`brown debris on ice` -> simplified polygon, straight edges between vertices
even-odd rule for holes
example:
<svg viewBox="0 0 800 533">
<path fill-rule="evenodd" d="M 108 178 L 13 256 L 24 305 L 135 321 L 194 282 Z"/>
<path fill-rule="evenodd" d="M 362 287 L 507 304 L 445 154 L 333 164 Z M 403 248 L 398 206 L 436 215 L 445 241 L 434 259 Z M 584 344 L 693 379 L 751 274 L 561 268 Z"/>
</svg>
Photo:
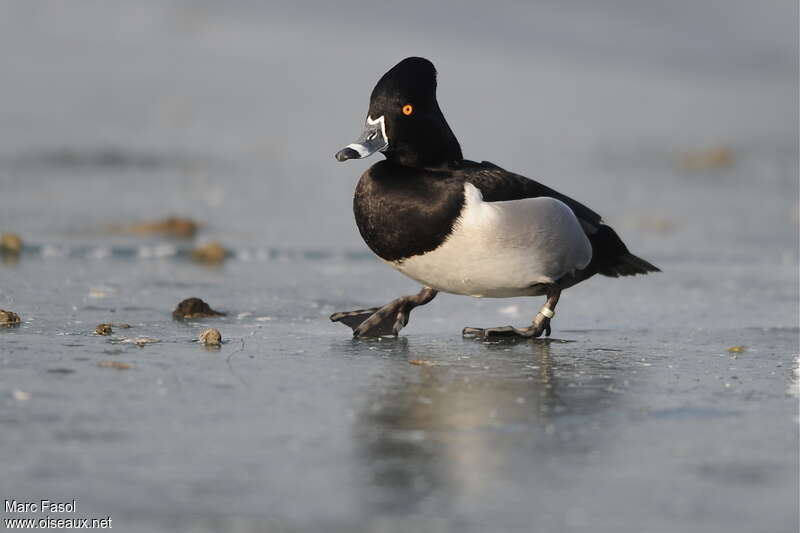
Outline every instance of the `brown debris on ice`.
<svg viewBox="0 0 800 533">
<path fill-rule="evenodd" d="M 689 171 L 698 171 L 720 169 L 726 169 L 732 167 L 735 162 L 735 154 L 733 149 L 728 146 L 719 146 L 703 149 L 699 149 L 683 152 L 676 155 L 676 165 L 680 170 Z"/>
<path fill-rule="evenodd" d="M 19 315 L 11 311 L 0 309 L 0 326 L 7 327 L 15 326 L 21 324 L 21 319 Z"/>
<path fill-rule="evenodd" d="M 221 316 L 225 316 L 226 313 L 215 311 L 205 302 L 199 298 L 191 297 L 180 302 L 172 314 L 173 318 L 177 320 L 203 318 Z"/>
<path fill-rule="evenodd" d="M 18 254 L 22 251 L 23 245 L 22 239 L 17 235 L 13 233 L 3 233 L 0 237 L 0 252 L 14 254 Z"/>
<path fill-rule="evenodd" d="M 679 224 L 674 219 L 656 214 L 640 214 L 642 215 L 631 216 L 625 219 L 625 223 L 639 231 L 646 233 L 665 235 L 672 234 L 679 228 Z"/>
<path fill-rule="evenodd" d="M 5 264 L 13 266 L 18 263 L 23 247 L 23 243 L 21 239 L 18 235 L 11 233 L 5 233 L 0 236 L 0 259 Z"/>
<path fill-rule="evenodd" d="M 192 259 L 197 262 L 216 265 L 222 263 L 226 258 L 229 252 L 219 241 L 211 241 L 192 250 L 191 255 Z"/>
<path fill-rule="evenodd" d="M 174 216 L 171 216 L 164 219 L 134 224 L 126 226 L 112 226 L 111 230 L 125 233 L 129 233 L 147 235 L 161 235 L 180 238 L 191 238 L 198 232 L 200 225 L 192 219 Z"/>
<path fill-rule="evenodd" d="M 97 366 L 103 368 L 111 368 L 119 370 L 124 370 L 131 369 L 133 365 L 119 361 L 109 361 L 106 360 L 97 362 Z"/>
<path fill-rule="evenodd" d="M 105 336 L 109 335 L 113 333 L 112 324 L 108 323 L 103 323 L 96 326 L 95 331 L 97 335 Z"/>
</svg>

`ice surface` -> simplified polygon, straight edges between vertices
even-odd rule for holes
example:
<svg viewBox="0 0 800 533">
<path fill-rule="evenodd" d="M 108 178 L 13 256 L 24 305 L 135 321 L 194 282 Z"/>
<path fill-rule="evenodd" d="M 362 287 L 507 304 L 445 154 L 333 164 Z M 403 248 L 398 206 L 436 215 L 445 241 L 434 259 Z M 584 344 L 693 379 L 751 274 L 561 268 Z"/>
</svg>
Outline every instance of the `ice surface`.
<svg viewBox="0 0 800 533">
<path fill-rule="evenodd" d="M 77 500 L 78 515 L 110 515 L 120 531 L 426 531 L 793 532 L 798 530 L 798 402 L 798 252 L 797 5 L 792 2 L 556 2 L 442 5 L 414 1 L 366 7 L 360 3 L 274 4 L 239 0 L 232 2 L 0 2 L 0 73 L 0 230 L 21 234 L 27 248 L 0 264 L 0 308 L 20 313 L 23 325 L 0 332 L 0 498 Z M 354 226 L 350 202 L 356 178 L 373 160 L 337 164 L 332 155 L 359 134 L 373 82 L 400 58 L 424 54 L 438 64 L 440 102 L 467 155 L 534 177 L 593 207 L 615 227 L 634 252 L 662 267 L 663 274 L 629 279 L 593 279 L 564 293 L 553 323 L 553 337 L 571 342 L 481 343 L 460 338 L 462 326 L 525 325 L 541 305 L 541 299 L 479 300 L 444 295 L 415 311 L 400 340 L 352 341 L 346 328 L 326 320 L 335 311 L 375 306 L 417 287 L 369 255 Z M 108 227 L 172 215 L 191 216 L 203 224 L 196 242 L 117 234 Z M 228 316 L 176 323 L 169 315 L 180 299 L 198 296 Z M 194 243 L 219 239 L 233 254 L 221 267 L 194 264 L 190 257 Z M 730 149 L 734 161 L 718 161 L 704 169 L 686 168 L 681 153 Z M 224 344 L 209 351 L 195 340 L 208 327 L 220 329 Z M 93 334 L 97 323 L 130 323 L 107 338 Z M 160 339 L 144 346 L 114 341 L 119 337 Z M 102 360 L 128 363 L 125 371 L 96 365 Z"/>
</svg>

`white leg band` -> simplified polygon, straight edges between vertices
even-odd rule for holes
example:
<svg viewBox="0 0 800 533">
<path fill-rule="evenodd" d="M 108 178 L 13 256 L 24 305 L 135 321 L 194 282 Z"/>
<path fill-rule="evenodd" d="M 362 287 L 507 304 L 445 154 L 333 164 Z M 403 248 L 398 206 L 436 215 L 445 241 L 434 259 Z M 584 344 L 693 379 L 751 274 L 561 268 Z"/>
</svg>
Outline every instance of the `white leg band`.
<svg viewBox="0 0 800 533">
<path fill-rule="evenodd" d="M 550 309 L 544 306 L 543 306 L 539 312 L 541 314 L 546 317 L 546 318 L 551 319 L 554 317 L 555 313 Z"/>
</svg>

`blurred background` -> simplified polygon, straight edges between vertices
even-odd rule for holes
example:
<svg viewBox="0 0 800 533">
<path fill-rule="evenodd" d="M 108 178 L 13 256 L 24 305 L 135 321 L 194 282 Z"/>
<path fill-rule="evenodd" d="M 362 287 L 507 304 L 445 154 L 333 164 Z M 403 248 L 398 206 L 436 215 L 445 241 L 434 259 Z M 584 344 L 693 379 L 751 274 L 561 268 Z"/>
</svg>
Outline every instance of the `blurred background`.
<svg viewBox="0 0 800 533">
<path fill-rule="evenodd" d="M 468 158 L 489 161 L 540 180 L 592 206 L 614 224 L 641 254 L 681 254 L 701 251 L 734 252 L 742 246 L 789 237 L 797 232 L 797 4 L 791 0 L 638 2 L 628 0 L 551 2 L 456 3 L 268 2 L 237 0 L 226 2 L 144 1 L 135 3 L 92 1 L 5 1 L 0 4 L 0 36 L 3 97 L 0 101 L 0 228 L 22 232 L 34 243 L 84 242 L 99 227 L 177 214 L 191 216 L 206 225 L 206 236 L 233 245 L 363 249 L 351 215 L 352 191 L 359 175 L 377 159 L 338 165 L 332 154 L 359 135 L 373 85 L 384 71 L 409 54 L 429 57 L 439 68 L 439 101 Z M 794 238 L 783 242 L 790 252 Z"/>
<path fill-rule="evenodd" d="M 797 531 L 798 263 L 798 3 L 794 0 L 551 0 L 495 2 L 362 2 L 0 0 L 0 235 L 0 308 L 19 313 L 22 325 L 0 331 L 0 498 L 78 500 L 79 516 L 111 516 L 121 531 L 459 531 Z M 332 156 L 360 134 L 374 82 L 398 61 L 413 54 L 430 58 L 439 70 L 438 100 L 468 159 L 489 161 L 547 184 L 600 212 L 635 253 L 663 268 L 663 274 L 616 280 L 597 277 L 564 293 L 553 326 L 553 336 L 575 342 L 487 344 L 461 340 L 462 326 L 525 325 L 541 303 L 530 299 L 478 300 L 445 295 L 416 312 L 398 341 L 351 341 L 349 330 L 326 319 L 334 311 L 371 307 L 418 288 L 371 256 L 359 235 L 352 216 L 352 192 L 361 173 L 381 157 L 338 164 Z M 174 322 L 170 313 L 178 301 L 201 296 L 227 317 Z M 195 342 L 201 329 L 214 326 L 222 330 L 223 347 L 206 351 Z M 112 323 L 113 335 L 95 334 L 100 323 Z M 221 245 L 193 255 L 191 250 L 214 241 Z"/>
</svg>

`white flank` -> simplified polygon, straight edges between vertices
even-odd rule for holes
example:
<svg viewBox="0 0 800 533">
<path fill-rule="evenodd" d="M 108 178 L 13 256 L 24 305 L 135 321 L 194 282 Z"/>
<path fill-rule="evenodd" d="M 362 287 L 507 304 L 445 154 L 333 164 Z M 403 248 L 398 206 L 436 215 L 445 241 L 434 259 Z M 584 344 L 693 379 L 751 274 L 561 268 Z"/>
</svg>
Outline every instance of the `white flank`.
<svg viewBox="0 0 800 533">
<path fill-rule="evenodd" d="M 440 247 L 430 252 L 390 264 L 399 271 L 425 285 L 445 292 L 480 297 L 507 297 L 542 294 L 541 287 L 532 289 L 533 285 L 550 283 L 573 271 L 584 268 L 592 258 L 591 246 L 578 220 L 570 208 L 559 200 L 544 197 L 500 202 L 484 202 L 480 192 L 473 184 L 465 183 L 465 204 L 451 234 Z"/>
</svg>

